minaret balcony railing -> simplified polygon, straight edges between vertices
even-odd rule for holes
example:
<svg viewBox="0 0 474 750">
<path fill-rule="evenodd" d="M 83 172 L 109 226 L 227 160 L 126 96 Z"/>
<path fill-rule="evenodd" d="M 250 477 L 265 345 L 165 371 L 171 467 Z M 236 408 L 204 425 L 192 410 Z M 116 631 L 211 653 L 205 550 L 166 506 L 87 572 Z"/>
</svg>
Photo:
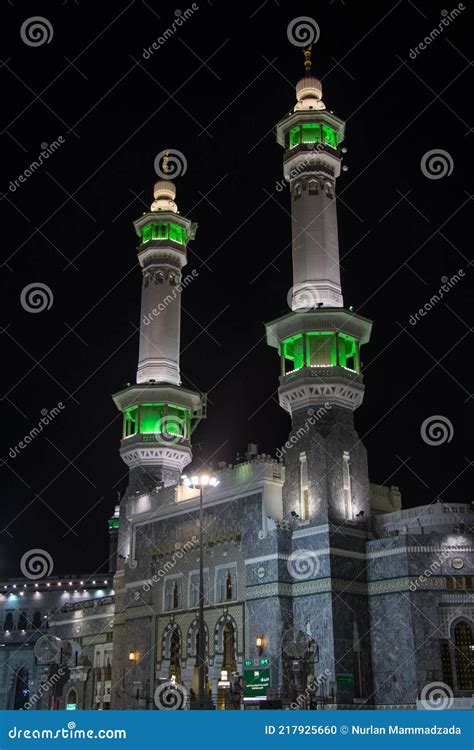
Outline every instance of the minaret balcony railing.
<svg viewBox="0 0 474 750">
<path fill-rule="evenodd" d="M 175 445 L 190 446 L 190 437 L 169 433 L 157 433 L 153 434 L 147 434 L 139 433 L 126 437 L 122 438 L 121 447 L 131 447 L 135 445 L 147 443 L 173 446 Z"/>
<path fill-rule="evenodd" d="M 318 379 L 322 381 L 326 381 L 332 378 L 344 378 L 352 382 L 363 384 L 363 378 L 361 374 L 349 368 L 342 366 L 305 366 L 286 373 L 280 376 L 280 384 L 287 384 L 300 379 L 309 377 Z"/>
</svg>

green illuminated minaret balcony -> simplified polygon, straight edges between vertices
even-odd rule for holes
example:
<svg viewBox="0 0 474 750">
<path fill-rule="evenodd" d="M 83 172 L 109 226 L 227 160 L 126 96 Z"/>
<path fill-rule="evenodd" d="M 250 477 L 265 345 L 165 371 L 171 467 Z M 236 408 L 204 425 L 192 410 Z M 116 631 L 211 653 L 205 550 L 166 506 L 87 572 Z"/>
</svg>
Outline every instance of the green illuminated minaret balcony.
<svg viewBox="0 0 474 750">
<path fill-rule="evenodd" d="M 178 405 L 164 402 L 156 403 L 142 403 L 128 407 L 124 412 L 123 427 L 123 440 L 139 434 L 145 440 L 160 440 L 177 442 L 184 441 L 189 441 L 191 433 L 191 425 L 192 415 L 191 410 Z"/>
<path fill-rule="evenodd" d="M 174 223 L 168 222 L 157 223 L 153 222 L 150 222 L 140 227 L 141 244 L 145 244 L 153 240 L 170 240 L 183 245 L 187 244 L 188 237 L 185 227 L 179 225 Z"/>
<path fill-rule="evenodd" d="M 281 359 L 281 375 L 286 374 L 304 367 L 334 367 L 338 366 L 360 373 L 359 348 L 359 340 L 353 336 L 348 335 L 344 333 L 332 331 L 305 331 L 282 340 L 278 345 L 278 349 Z"/>
<path fill-rule="evenodd" d="M 324 123 L 306 122 L 292 127 L 289 131 L 288 136 L 287 147 L 291 149 L 301 144 L 322 144 L 330 147 L 334 149 L 338 147 L 340 140 L 340 134 L 332 127 Z"/>
</svg>

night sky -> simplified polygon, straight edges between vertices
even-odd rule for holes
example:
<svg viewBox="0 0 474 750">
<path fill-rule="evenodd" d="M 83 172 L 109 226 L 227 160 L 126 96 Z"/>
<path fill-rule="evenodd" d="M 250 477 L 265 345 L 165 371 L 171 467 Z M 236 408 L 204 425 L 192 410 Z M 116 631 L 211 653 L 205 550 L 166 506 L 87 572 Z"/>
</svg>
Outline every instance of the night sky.
<svg viewBox="0 0 474 750">
<path fill-rule="evenodd" d="M 208 392 L 208 417 L 193 434 L 195 462 L 230 462 L 252 442 L 271 455 L 285 442 L 291 424 L 277 400 L 279 365 L 277 353 L 265 345 L 263 324 L 286 312 L 287 290 L 292 286 L 289 189 L 280 190 L 283 150 L 275 143 L 274 126 L 295 103 L 294 85 L 304 69 L 302 50 L 287 40 L 287 25 L 298 16 L 312 16 L 321 31 L 313 52 L 313 70 L 323 81 L 325 105 L 346 121 L 347 170 L 338 180 L 338 209 L 344 302 L 374 321 L 373 340 L 362 350 L 366 389 L 364 404 L 356 413 L 356 427 L 368 450 L 371 482 L 399 485 L 406 508 L 440 499 L 450 502 L 471 500 L 466 416 L 471 388 L 467 368 L 472 290 L 468 256 L 472 241 L 472 207 L 466 169 L 470 139 L 469 27 L 474 7 L 465 1 L 465 9 L 419 54 L 412 52 L 455 5 L 433 2 L 388 2 L 234 3 L 199 0 L 199 7 L 148 60 L 143 54 L 189 6 L 143 1 L 104 3 L 68 0 L 45 3 L 4 2 L 2 180 L 2 396 L 1 573 L 18 576 L 20 555 L 32 548 L 46 548 L 54 558 L 54 573 L 93 571 L 107 565 L 107 520 L 127 482 L 127 471 L 118 454 L 122 422 L 110 396 L 136 377 L 141 278 L 132 223 L 152 202 L 155 156 L 167 147 L 183 152 L 188 171 L 176 181 L 179 211 L 199 224 L 196 240 L 190 243 L 187 272 L 197 268 L 200 276 L 182 293 L 182 383 Z M 46 17 L 53 32 L 49 42 L 34 47 L 22 41 L 21 24 L 33 15 Z M 27 312 L 20 301 L 25 286 L 38 282 L 50 288 L 53 303 L 43 312 Z M 435 416 L 448 420 L 449 440 L 429 446 L 419 432 L 425 419 Z M 41 435 L 12 458 L 9 452 L 60 401 L 65 407 Z M 408 321 L 460 269 L 464 275 L 415 326 Z M 442 151 L 447 174 L 425 175 L 421 159 L 431 150 Z M 44 164 L 22 183 L 14 183 L 47 144 L 61 143 Z"/>
</svg>

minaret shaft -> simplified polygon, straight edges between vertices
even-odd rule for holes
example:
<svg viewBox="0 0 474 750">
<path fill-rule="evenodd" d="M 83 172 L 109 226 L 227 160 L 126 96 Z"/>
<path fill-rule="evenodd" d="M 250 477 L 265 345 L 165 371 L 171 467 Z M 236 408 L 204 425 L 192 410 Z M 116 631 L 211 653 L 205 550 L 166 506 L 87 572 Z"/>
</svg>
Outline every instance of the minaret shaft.
<svg viewBox="0 0 474 750">
<path fill-rule="evenodd" d="M 205 413 L 205 395 L 181 387 L 180 364 L 181 280 L 182 268 L 187 264 L 187 242 L 195 236 L 196 225 L 179 214 L 176 205 L 174 184 L 168 180 L 162 180 L 155 185 L 153 202 L 150 210 L 133 223 L 140 240 L 138 257 L 142 272 L 142 287 L 139 356 L 136 384 L 114 395 L 114 401 L 125 417 L 120 454 L 130 469 L 129 487 L 135 492 L 146 491 L 162 484 L 171 485 L 177 482 L 183 469 L 192 459 L 190 436 L 193 426 Z"/>
<path fill-rule="evenodd" d="M 292 447 L 285 455 L 286 477 L 283 493 L 285 514 L 309 523 L 352 522 L 369 514 L 367 458 L 365 450 L 354 428 L 353 412 L 362 403 L 364 391 L 359 348 L 370 339 L 371 321 L 345 308 L 341 288 L 336 195 L 336 182 L 341 170 L 341 143 L 344 139 L 344 122 L 326 109 L 322 99 L 322 85 L 309 71 L 309 56 L 306 52 L 306 73 L 296 86 L 297 103 L 293 111 L 277 125 L 277 140 L 284 148 L 284 175 L 289 184 L 291 197 L 293 284 L 288 295 L 289 313 L 267 324 L 267 342 L 278 349 L 280 361 L 279 403 L 291 415 L 292 427 L 288 444 Z"/>
<path fill-rule="evenodd" d="M 291 181 L 292 204 L 292 233 L 293 279 L 292 310 L 313 307 L 321 303 L 327 306 L 343 306 L 339 265 L 339 251 L 336 204 L 331 181 L 315 171 L 295 179 Z"/>
</svg>

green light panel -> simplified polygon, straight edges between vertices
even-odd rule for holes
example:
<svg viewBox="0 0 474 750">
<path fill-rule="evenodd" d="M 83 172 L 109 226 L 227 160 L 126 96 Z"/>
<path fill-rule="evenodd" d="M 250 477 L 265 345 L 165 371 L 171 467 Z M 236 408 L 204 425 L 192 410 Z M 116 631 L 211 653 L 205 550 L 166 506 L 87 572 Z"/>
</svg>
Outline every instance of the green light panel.
<svg viewBox="0 0 474 750">
<path fill-rule="evenodd" d="M 293 369 L 298 369 L 304 366 L 303 339 L 301 334 L 282 341 L 283 355 L 285 359 L 293 363 Z"/>
<path fill-rule="evenodd" d="M 137 434 L 161 434 L 175 435 L 187 439 L 189 438 L 191 431 L 191 414 L 189 410 L 183 408 L 172 404 L 162 403 L 145 403 L 129 408 L 124 413 L 124 430 L 123 434 L 124 438 Z"/>
<path fill-rule="evenodd" d="M 360 371 L 358 350 L 359 346 L 358 340 L 348 335 L 334 332 L 309 332 L 303 335 L 299 334 L 280 342 L 278 349 L 282 362 L 282 373 L 299 369 L 304 366 L 313 367 L 329 367 L 339 365 L 358 372 Z"/>
<path fill-rule="evenodd" d="M 291 129 L 289 133 L 289 148 L 291 149 L 297 146 L 301 143 L 323 143 L 333 148 L 337 148 L 339 141 L 339 135 L 335 130 L 326 124 L 310 123 L 305 123 Z"/>
<path fill-rule="evenodd" d="M 336 357 L 336 336 L 332 333 L 309 333 L 307 336 L 307 346 L 306 361 L 309 366 L 335 366 L 337 362 Z"/>
<path fill-rule="evenodd" d="M 186 244 L 187 240 L 186 232 L 184 228 L 176 224 L 170 223 L 162 223 L 158 224 L 154 223 L 149 223 L 141 228 L 141 235 L 142 245 L 152 240 L 164 240 L 169 239 L 180 244 Z"/>
<path fill-rule="evenodd" d="M 339 333 L 338 336 L 339 360 L 340 365 L 359 372 L 358 343 L 356 339 L 345 334 Z"/>
<path fill-rule="evenodd" d="M 123 438 L 128 437 L 136 433 L 138 429 L 137 419 L 138 407 L 135 406 L 129 409 L 124 412 L 124 417 Z"/>
</svg>

